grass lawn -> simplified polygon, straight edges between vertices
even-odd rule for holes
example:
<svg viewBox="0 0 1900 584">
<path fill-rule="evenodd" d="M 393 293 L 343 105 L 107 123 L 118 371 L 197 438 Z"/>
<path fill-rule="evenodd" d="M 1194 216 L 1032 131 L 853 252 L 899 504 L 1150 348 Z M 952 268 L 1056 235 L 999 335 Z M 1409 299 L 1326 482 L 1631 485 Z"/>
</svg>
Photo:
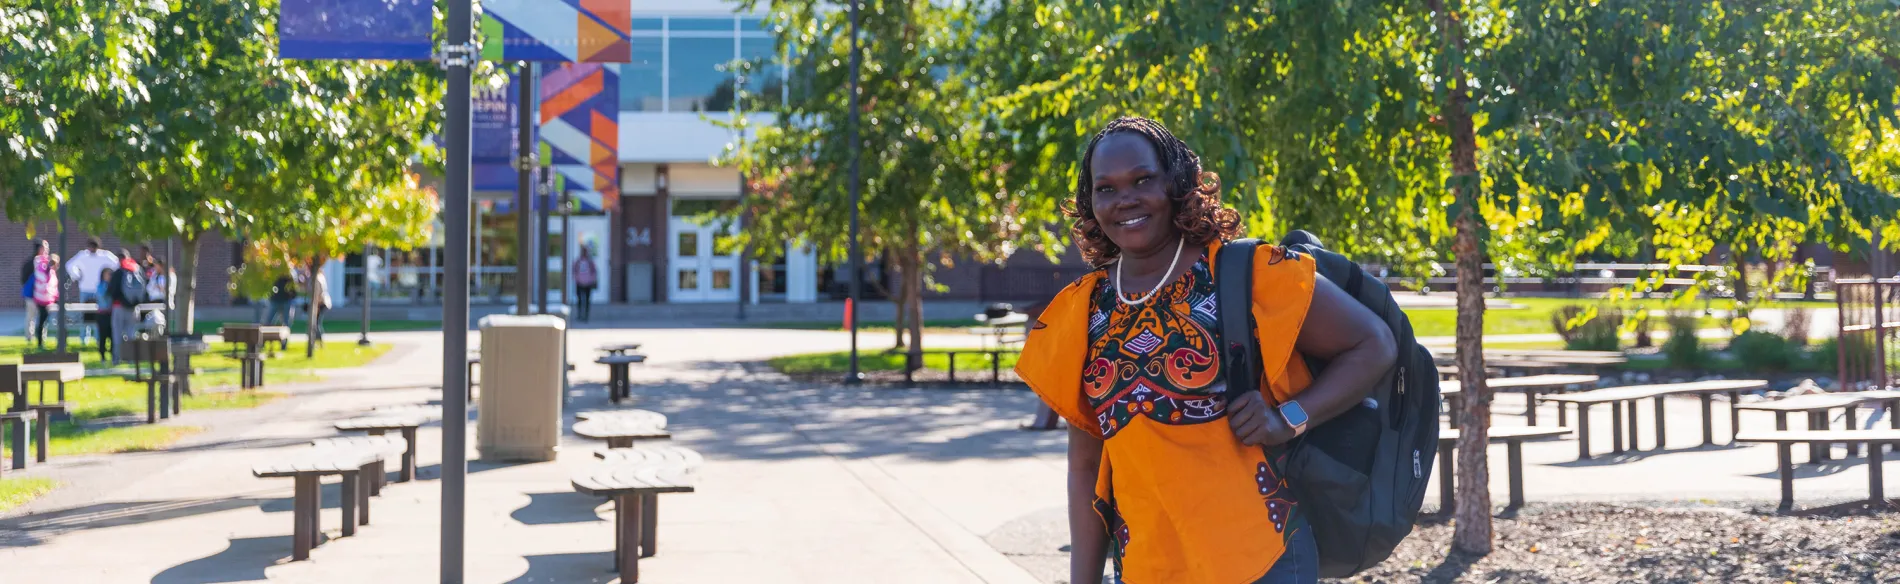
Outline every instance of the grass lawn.
<svg viewBox="0 0 1900 584">
<path fill-rule="evenodd" d="M 93 454 L 158 449 L 197 429 L 159 425 L 140 425 L 90 429 L 85 423 L 92 420 L 121 416 L 143 416 L 147 406 L 146 384 L 125 380 L 128 369 L 108 370 L 95 351 L 81 354 L 89 376 L 85 379 L 67 384 L 66 394 L 71 420 L 52 424 L 50 448 L 53 455 Z M 293 342 L 288 350 L 267 362 L 266 384 L 318 380 L 317 370 L 361 366 L 390 350 L 387 344 L 359 347 L 352 342 L 333 342 L 320 346 L 314 357 L 305 358 L 303 344 Z M 183 410 L 252 408 L 284 397 L 283 393 L 265 391 L 233 392 L 205 390 L 238 385 L 238 361 L 218 351 L 195 357 L 192 364 L 204 372 L 193 377 L 194 387 L 201 389 L 196 394 L 184 397 Z M 0 339 L 0 360 L 11 360 L 28 349 L 22 339 Z M 33 384 L 27 389 L 37 403 L 41 388 Z M 0 395 L 0 404 L 11 407 L 12 395 Z M 55 385 L 49 383 L 45 389 L 48 399 L 54 399 Z"/>
<path fill-rule="evenodd" d="M 439 320 L 371 320 L 369 332 L 440 331 L 442 324 Z M 351 311 L 347 309 L 337 309 L 326 315 L 324 329 L 327 337 L 342 333 L 356 334 L 361 330 L 359 312 Z M 227 324 L 254 324 L 250 321 L 199 321 L 195 330 L 205 334 L 216 334 L 221 327 Z M 301 319 L 291 327 L 294 334 L 305 334 L 307 322 Z M 347 340 L 354 342 L 353 338 Z"/>
<path fill-rule="evenodd" d="M 1508 298 L 1517 307 L 1488 309 L 1485 313 L 1485 334 L 1490 335 L 1555 333 L 1550 316 L 1567 305 L 1594 306 L 1602 304 L 1601 299 L 1585 298 Z M 1456 310 L 1449 308 L 1420 308 L 1405 311 L 1413 325 L 1416 337 L 1454 336 L 1456 328 Z M 1735 304 L 1732 299 L 1714 299 L 1707 306 L 1716 314 L 1700 318 L 1699 329 L 1726 328 L 1725 320 Z M 1672 308 L 1671 301 L 1664 299 L 1642 299 L 1619 302 L 1616 306 L 1631 309 L 1639 307 L 1650 310 L 1660 310 Z M 1762 308 L 1791 308 L 1834 309 L 1834 302 L 1786 302 L 1765 304 Z M 1672 305 L 1683 310 L 1698 314 L 1705 308 L 1700 301 L 1682 305 Z"/>
<path fill-rule="evenodd" d="M 27 502 L 40 495 L 50 491 L 58 484 L 51 479 L 40 477 L 26 477 L 0 479 L 0 512 L 4 512 Z"/>
<path fill-rule="evenodd" d="M 772 359 L 767 363 L 783 374 L 807 374 L 843 372 L 849 368 L 849 352 L 830 352 L 793 355 Z M 905 363 L 905 353 L 860 352 L 860 369 L 864 371 L 902 371 Z M 988 353 L 960 352 L 957 356 L 956 364 L 959 371 L 987 370 L 991 365 Z M 925 369 L 948 370 L 949 356 L 946 352 L 926 349 L 924 355 Z M 1001 356 L 1001 366 L 1005 369 L 1013 368 L 1018 355 L 1004 352 Z"/>
<path fill-rule="evenodd" d="M 979 323 L 972 318 L 954 318 L 952 319 L 925 319 L 923 327 L 926 333 L 961 332 L 971 327 L 977 327 Z M 845 330 L 842 322 L 784 322 L 780 323 L 762 323 L 747 325 L 752 327 L 770 329 L 809 330 L 821 330 L 838 331 Z M 860 321 L 859 326 L 860 333 L 868 331 L 891 333 L 894 327 L 893 321 Z"/>
</svg>

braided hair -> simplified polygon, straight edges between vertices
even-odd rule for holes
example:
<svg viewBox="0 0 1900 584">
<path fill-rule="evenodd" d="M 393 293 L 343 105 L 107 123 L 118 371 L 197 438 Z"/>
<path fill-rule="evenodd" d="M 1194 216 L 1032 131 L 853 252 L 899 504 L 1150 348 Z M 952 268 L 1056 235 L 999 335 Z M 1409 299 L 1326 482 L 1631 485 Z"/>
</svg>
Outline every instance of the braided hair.
<svg viewBox="0 0 1900 584">
<path fill-rule="evenodd" d="M 1218 239 L 1231 240 L 1240 233 L 1238 212 L 1221 206 L 1219 177 L 1211 172 L 1204 172 L 1199 156 L 1185 143 L 1156 121 L 1140 117 L 1121 117 L 1109 123 L 1090 140 L 1082 154 L 1074 201 L 1063 210 L 1074 220 L 1071 231 L 1084 260 L 1096 267 L 1106 266 L 1118 258 L 1121 251 L 1103 232 L 1093 213 L 1093 183 L 1092 156 L 1097 146 L 1106 136 L 1122 133 L 1136 134 L 1147 140 L 1156 152 L 1168 185 L 1167 191 L 1174 223 L 1190 246 L 1204 246 Z"/>
</svg>

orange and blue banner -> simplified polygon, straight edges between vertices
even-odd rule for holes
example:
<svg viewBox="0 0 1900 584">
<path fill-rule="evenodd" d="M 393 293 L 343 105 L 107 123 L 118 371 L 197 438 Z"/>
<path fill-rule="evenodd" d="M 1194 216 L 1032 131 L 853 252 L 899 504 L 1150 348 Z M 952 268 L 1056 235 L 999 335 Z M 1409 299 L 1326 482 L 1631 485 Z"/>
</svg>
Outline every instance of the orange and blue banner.
<svg viewBox="0 0 1900 584">
<path fill-rule="evenodd" d="M 632 58 L 629 38 L 632 25 L 630 0 L 482 0 L 481 28 L 484 40 L 482 56 L 484 60 L 575 62 L 627 62 Z"/>
<path fill-rule="evenodd" d="M 539 138 L 545 145 L 543 163 L 551 165 L 564 189 L 571 192 L 583 209 L 612 209 L 617 207 L 619 178 L 618 139 L 618 77 L 614 68 L 597 63 L 571 63 L 546 68 L 540 79 Z"/>
</svg>

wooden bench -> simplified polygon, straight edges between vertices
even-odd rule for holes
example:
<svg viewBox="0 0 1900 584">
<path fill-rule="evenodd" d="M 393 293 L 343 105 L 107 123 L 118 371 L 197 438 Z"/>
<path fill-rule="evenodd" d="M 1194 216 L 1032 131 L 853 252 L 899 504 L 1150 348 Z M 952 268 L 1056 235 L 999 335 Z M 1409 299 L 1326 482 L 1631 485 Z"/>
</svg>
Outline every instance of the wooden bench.
<svg viewBox="0 0 1900 584">
<path fill-rule="evenodd" d="M 1506 443 L 1509 483 L 1509 505 L 1512 509 L 1524 505 L 1521 446 L 1524 441 L 1561 437 L 1570 433 L 1568 428 L 1524 426 L 1492 426 L 1488 431 L 1487 442 L 1493 444 L 1501 442 Z M 1449 514 L 1455 505 L 1454 492 L 1456 450 L 1455 445 L 1461 434 L 1459 429 L 1444 428 L 1440 430 L 1438 445 L 1438 463 L 1441 512 Z"/>
<path fill-rule="evenodd" d="M 293 561 L 308 560 L 310 550 L 317 544 L 321 529 L 320 522 L 321 504 L 320 497 L 321 477 L 329 475 L 341 476 L 343 536 L 354 536 L 356 525 L 368 523 L 368 480 L 374 464 L 383 460 L 382 452 L 367 448 L 313 448 L 283 461 L 258 465 L 253 468 L 253 475 L 260 478 L 292 478 L 295 483 L 293 502 Z"/>
<path fill-rule="evenodd" d="M 1526 416 L 1528 425 L 1537 425 L 1537 396 L 1539 392 L 1567 391 L 1573 388 L 1594 389 L 1599 380 L 1597 375 L 1580 375 L 1549 374 L 1520 377 L 1511 377 L 1487 379 L 1486 386 L 1493 391 L 1514 391 L 1522 393 L 1526 400 Z M 1440 381 L 1440 392 L 1450 411 L 1450 428 L 1459 428 L 1462 397 L 1461 384 L 1458 380 Z M 1559 425 L 1567 425 L 1565 410 L 1559 407 Z"/>
<path fill-rule="evenodd" d="M 643 514 L 644 500 L 666 493 L 689 493 L 694 491 L 692 470 L 682 466 L 641 464 L 637 465 L 602 465 L 572 478 L 572 484 L 575 491 L 589 495 L 606 497 L 614 500 L 616 540 L 615 565 L 623 583 L 638 582 L 638 558 L 656 553 L 657 515 L 652 509 Z"/>
<path fill-rule="evenodd" d="M 428 416 L 413 414 L 397 415 L 393 414 L 362 417 L 340 421 L 334 424 L 335 429 L 342 431 L 362 431 L 371 436 L 381 436 L 390 431 L 399 431 L 405 446 L 400 465 L 400 471 L 397 482 L 408 482 L 415 479 L 417 446 L 416 442 L 418 427 L 429 422 Z"/>
<path fill-rule="evenodd" d="M 1879 429 L 1875 430 L 1828 430 L 1753 432 L 1739 434 L 1734 439 L 1739 442 L 1756 443 L 1772 443 L 1776 445 L 1778 472 L 1781 488 L 1780 511 L 1787 512 L 1793 509 L 1793 475 L 1792 446 L 1797 443 L 1829 443 L 1838 442 L 1868 444 L 1869 501 L 1883 507 L 1888 505 L 1884 495 L 1883 458 L 1881 445 L 1900 445 L 1900 429 Z"/>
<path fill-rule="evenodd" d="M 317 439 L 311 442 L 312 447 L 318 449 L 337 449 L 370 450 L 380 453 L 382 457 L 371 464 L 371 472 L 368 483 L 370 496 L 379 496 L 383 486 L 387 483 L 386 459 L 402 457 L 408 450 L 408 442 L 398 437 L 386 436 L 352 435 Z M 364 523 L 367 523 L 367 509 L 364 509 Z"/>
<path fill-rule="evenodd" d="M 574 434 L 587 438 L 606 441 L 609 448 L 629 448 L 637 440 L 671 440 L 671 434 L 663 426 L 655 425 L 649 420 L 634 418 L 609 416 L 592 418 L 574 423 L 573 428 Z"/>
<path fill-rule="evenodd" d="M 617 404 L 623 400 L 630 398 L 631 386 L 629 369 L 631 364 L 643 363 L 646 359 L 645 355 L 635 354 L 604 355 L 596 359 L 594 363 L 608 365 L 610 372 L 610 377 L 607 385 L 610 401 Z"/>
<path fill-rule="evenodd" d="M 1703 446 L 1712 444 L 1712 395 L 1726 393 L 1730 398 L 1732 429 L 1739 430 L 1739 411 L 1737 407 L 1741 392 L 1763 389 L 1768 385 L 1765 380 L 1711 380 L 1685 383 L 1629 386 L 1550 396 L 1545 400 L 1559 403 L 1560 410 L 1567 404 L 1575 404 L 1577 408 L 1577 430 L 1579 437 L 1579 460 L 1589 459 L 1589 414 L 1590 406 L 1607 403 L 1611 405 L 1613 438 L 1613 452 L 1623 452 L 1624 423 L 1623 415 L 1626 408 L 1630 419 L 1627 430 L 1631 451 L 1638 450 L 1636 414 L 1638 399 L 1653 399 L 1655 403 L 1655 448 L 1664 449 L 1666 444 L 1666 419 L 1664 398 L 1675 395 L 1696 395 L 1701 401 Z"/>
<path fill-rule="evenodd" d="M 240 361 L 240 389 L 250 389 L 262 386 L 264 377 L 264 361 L 261 349 L 271 342 L 287 343 L 290 336 L 289 327 L 280 325 L 228 324 L 221 328 L 220 335 L 225 341 L 234 344 L 233 357 Z"/>
<path fill-rule="evenodd" d="M 649 410 L 637 409 L 622 409 L 618 410 L 602 410 L 578 411 L 574 413 L 576 421 L 584 421 L 596 419 L 623 419 L 633 423 L 646 423 L 662 429 L 667 428 L 668 418 L 663 414 Z"/>
<path fill-rule="evenodd" d="M 1737 406 L 1741 410 L 1773 412 L 1776 418 L 1776 431 L 1788 430 L 1788 414 L 1793 413 L 1803 413 L 1807 415 L 1808 430 L 1826 430 L 1830 424 L 1829 411 L 1838 408 L 1845 408 L 1845 421 L 1848 429 L 1854 429 L 1858 424 L 1858 408 L 1864 404 L 1885 405 L 1891 427 L 1900 428 L 1900 391 L 1884 390 L 1841 392 L 1801 395 Z M 1830 458 L 1830 445 L 1823 442 L 1811 442 L 1809 462 L 1823 461 Z M 1858 452 L 1858 443 L 1849 443 L 1847 456 L 1856 456 Z"/>
</svg>

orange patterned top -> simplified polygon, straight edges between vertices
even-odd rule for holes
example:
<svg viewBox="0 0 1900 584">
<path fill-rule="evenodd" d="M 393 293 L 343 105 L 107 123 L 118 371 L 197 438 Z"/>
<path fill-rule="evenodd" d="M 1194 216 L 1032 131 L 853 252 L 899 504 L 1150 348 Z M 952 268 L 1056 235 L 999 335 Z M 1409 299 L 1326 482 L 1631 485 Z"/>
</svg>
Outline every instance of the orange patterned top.
<svg viewBox="0 0 1900 584">
<path fill-rule="evenodd" d="M 1103 459 L 1096 485 L 1096 510 L 1101 514 L 1122 581 L 1134 584 L 1169 582 L 1232 584 L 1251 582 L 1265 574 L 1284 551 L 1284 537 L 1297 522 L 1293 501 L 1277 463 L 1260 449 L 1242 446 L 1224 421 L 1225 405 L 1212 266 L 1219 245 L 1144 306 L 1119 303 L 1103 271 L 1092 272 L 1063 290 L 1041 314 L 1026 343 L 1016 370 L 1045 401 L 1074 427 L 1104 437 Z M 1263 365 L 1263 389 L 1275 403 L 1289 399 L 1308 384 L 1309 375 L 1292 348 L 1311 300 L 1314 278 L 1312 259 L 1264 245 L 1256 255 L 1252 313 Z"/>
</svg>

